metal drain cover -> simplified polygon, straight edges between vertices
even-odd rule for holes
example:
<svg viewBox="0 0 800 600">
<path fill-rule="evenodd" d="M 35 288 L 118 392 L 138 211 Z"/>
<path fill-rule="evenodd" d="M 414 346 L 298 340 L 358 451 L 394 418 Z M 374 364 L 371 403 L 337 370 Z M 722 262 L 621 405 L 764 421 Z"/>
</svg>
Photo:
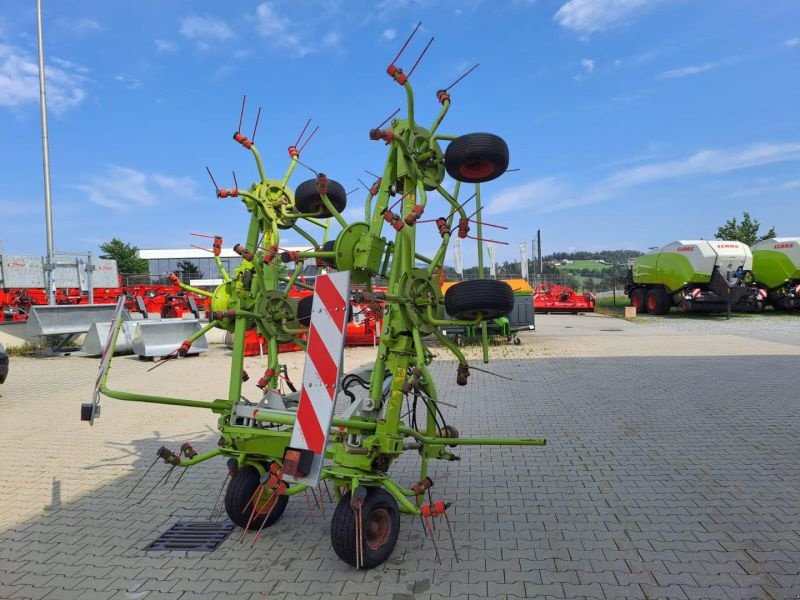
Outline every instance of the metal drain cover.
<svg viewBox="0 0 800 600">
<path fill-rule="evenodd" d="M 210 552 L 215 550 L 228 536 L 234 528 L 234 524 L 230 521 L 218 522 L 201 521 L 199 522 L 178 522 L 147 546 L 144 550 L 153 551 L 191 551 Z"/>
</svg>

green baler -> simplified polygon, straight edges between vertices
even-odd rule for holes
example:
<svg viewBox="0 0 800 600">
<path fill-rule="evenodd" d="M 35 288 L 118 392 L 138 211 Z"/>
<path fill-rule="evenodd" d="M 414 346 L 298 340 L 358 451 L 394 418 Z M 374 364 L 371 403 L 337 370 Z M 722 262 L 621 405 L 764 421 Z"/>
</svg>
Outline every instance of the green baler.
<svg viewBox="0 0 800 600">
<path fill-rule="evenodd" d="M 762 309 L 766 295 L 752 281 L 753 256 L 749 248 L 741 242 L 717 240 L 679 240 L 635 259 L 630 270 L 626 293 L 638 312 L 647 312 L 651 314 L 666 314 L 673 305 L 687 311 L 723 311 L 728 309 L 746 311 L 758 311 Z"/>
<path fill-rule="evenodd" d="M 766 239 L 752 246 L 754 278 L 756 282 L 767 294 L 767 302 L 777 310 L 800 310 L 800 237 Z"/>
</svg>

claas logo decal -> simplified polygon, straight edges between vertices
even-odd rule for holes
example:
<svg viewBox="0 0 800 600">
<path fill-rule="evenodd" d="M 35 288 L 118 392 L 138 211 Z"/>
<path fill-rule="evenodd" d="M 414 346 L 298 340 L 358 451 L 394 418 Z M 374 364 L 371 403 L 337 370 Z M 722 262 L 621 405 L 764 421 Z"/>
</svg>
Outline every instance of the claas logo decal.
<svg viewBox="0 0 800 600">
<path fill-rule="evenodd" d="M 791 243 L 778 243 L 774 245 L 774 249 L 784 249 L 793 248 L 795 244 Z"/>
<path fill-rule="evenodd" d="M 693 247 L 695 246 L 682 246 L 677 248 L 677 252 L 693 252 L 695 248 Z"/>
</svg>

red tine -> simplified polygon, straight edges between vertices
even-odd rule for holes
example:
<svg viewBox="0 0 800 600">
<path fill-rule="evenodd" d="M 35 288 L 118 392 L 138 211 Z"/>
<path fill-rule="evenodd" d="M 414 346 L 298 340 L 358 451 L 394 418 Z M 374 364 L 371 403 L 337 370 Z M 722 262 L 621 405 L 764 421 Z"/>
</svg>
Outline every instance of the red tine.
<svg viewBox="0 0 800 600">
<path fill-rule="evenodd" d="M 259 107 L 257 112 L 257 116 L 255 122 L 254 129 L 253 133 L 251 137 L 251 142 L 255 143 L 255 138 L 258 125 L 261 111 L 261 107 Z"/>
<path fill-rule="evenodd" d="M 402 53 L 406 48 L 413 37 L 421 25 L 421 20 L 416 26 L 405 42 L 396 56 L 391 62 L 390 64 L 394 64 L 398 60 Z"/>
<path fill-rule="evenodd" d="M 237 133 L 241 132 L 241 128 L 242 124 L 244 111 L 245 109 L 246 95 L 243 95 L 242 105 L 241 109 L 240 116 L 239 124 L 237 129 Z"/>
<path fill-rule="evenodd" d="M 316 132 L 318 131 L 319 127 L 320 126 L 316 126 L 315 128 L 309 136 L 298 150 L 298 152 L 302 152 L 302 151 L 308 143 L 313 137 Z"/>
<path fill-rule="evenodd" d="M 206 166 L 206 169 L 208 173 L 217 192 L 219 192 L 219 187 L 216 182 L 208 166 Z"/>
<path fill-rule="evenodd" d="M 407 75 L 407 80 L 412 75 L 415 69 L 431 45 L 434 40 L 433 36 L 427 44 Z"/>
<path fill-rule="evenodd" d="M 467 71 L 452 83 L 443 90 L 447 91 L 453 87 L 461 81 L 479 66 L 479 63 L 477 63 Z"/>
</svg>

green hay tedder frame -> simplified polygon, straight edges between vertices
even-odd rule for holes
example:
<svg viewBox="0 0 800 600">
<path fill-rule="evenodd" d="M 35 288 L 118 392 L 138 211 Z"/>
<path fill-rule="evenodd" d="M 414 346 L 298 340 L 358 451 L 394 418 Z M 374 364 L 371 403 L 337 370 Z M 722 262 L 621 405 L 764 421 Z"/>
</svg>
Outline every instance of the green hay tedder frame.
<svg viewBox="0 0 800 600">
<path fill-rule="evenodd" d="M 446 135 L 438 131 L 451 106 L 447 89 L 436 92 L 441 109 L 429 128 L 415 120 L 413 89 L 407 75 L 392 62 L 386 72 L 404 90 L 407 101 L 406 117 L 392 119 L 387 128 L 371 129 L 369 139 L 386 143 L 388 154 L 384 170 L 368 190 L 363 221 L 347 222 L 342 215 L 347 199 L 341 186 L 320 173 L 291 192 L 289 181 L 301 158 L 297 146 L 289 147 L 289 166 L 281 179 L 267 179 L 259 152 L 253 142 L 238 131 L 233 138 L 253 155 L 260 179 L 246 190 L 216 188 L 219 198 L 240 198 L 251 218 L 245 243 L 235 247 L 244 260 L 229 276 L 219 260 L 220 237 L 215 239 L 215 258 L 224 282 L 213 293 L 192 290 L 212 297 L 208 325 L 175 351 L 184 356 L 193 341 L 214 326 L 234 333 L 228 397 L 209 401 L 144 395 L 112 389 L 108 386 L 109 368 L 102 368 L 97 390 L 113 399 L 203 408 L 217 414 L 220 437 L 218 448 L 198 455 L 188 444 L 178 453 L 162 449 L 158 456 L 174 467 L 189 467 L 217 456 L 227 457 L 230 477 L 225 494 L 225 507 L 231 519 L 248 531 L 269 526 L 281 516 L 289 496 L 308 491 L 308 484 L 293 484 L 283 478 L 296 412 L 294 396 L 277 393 L 281 368 L 278 345 L 293 341 L 305 349 L 308 316 L 287 293 L 294 286 L 306 286 L 299 277 L 310 258 L 341 271 L 349 271 L 356 301 L 383 303 L 385 318 L 372 370 L 343 378 L 342 392 L 359 385 L 369 391 L 352 401 L 344 413 L 333 417 L 320 478 L 331 483 L 339 503 L 332 519 L 332 544 L 339 557 L 358 568 L 371 568 L 387 560 L 396 542 L 400 511 L 429 518 L 443 513 L 446 505 L 424 500 L 433 483 L 428 477 L 430 459 L 457 460 L 452 449 L 467 445 L 545 445 L 544 438 L 466 438 L 445 422 L 438 405 L 436 384 L 428 368 L 434 357 L 424 339 L 436 339 L 458 359 L 456 382 L 466 386 L 470 368 L 462 351 L 439 330 L 441 326 L 465 325 L 482 330 L 484 361 L 488 360 L 485 322 L 510 313 L 514 298 L 508 285 L 494 280 L 464 281 L 453 286 L 443 295 L 438 282 L 451 236 L 469 237 L 471 223 L 477 226 L 478 257 L 482 258 L 480 222 L 481 183 L 501 176 L 509 167 L 506 143 L 492 134 Z M 242 418 L 242 406 L 253 406 L 242 399 L 245 332 L 255 326 L 268 341 L 267 368 L 257 384 L 265 396 L 253 418 Z M 417 236 L 432 193 L 445 200 L 446 214 L 431 220 L 442 240 L 432 258 L 417 252 Z M 418 481 L 404 487 L 388 474 L 393 461 L 406 451 L 419 452 L 421 463 Z M 282 252 L 280 231 L 292 229 L 312 246 L 308 251 Z M 327 241 L 331 219 L 342 227 L 335 240 Z M 456 180 L 452 194 L 442 186 L 446 172 Z M 460 199 L 463 185 L 475 191 L 466 202 Z M 474 196 L 477 210 L 468 216 L 465 206 Z M 413 400 L 413 416 L 403 415 L 404 404 Z M 372 287 L 377 278 L 389 282 L 383 291 Z M 417 424 L 417 403 L 426 416 Z M 96 401 L 87 418 L 93 420 L 97 413 Z M 443 320 L 445 308 L 457 320 Z M 439 143 L 449 142 L 445 152 Z"/>
</svg>

